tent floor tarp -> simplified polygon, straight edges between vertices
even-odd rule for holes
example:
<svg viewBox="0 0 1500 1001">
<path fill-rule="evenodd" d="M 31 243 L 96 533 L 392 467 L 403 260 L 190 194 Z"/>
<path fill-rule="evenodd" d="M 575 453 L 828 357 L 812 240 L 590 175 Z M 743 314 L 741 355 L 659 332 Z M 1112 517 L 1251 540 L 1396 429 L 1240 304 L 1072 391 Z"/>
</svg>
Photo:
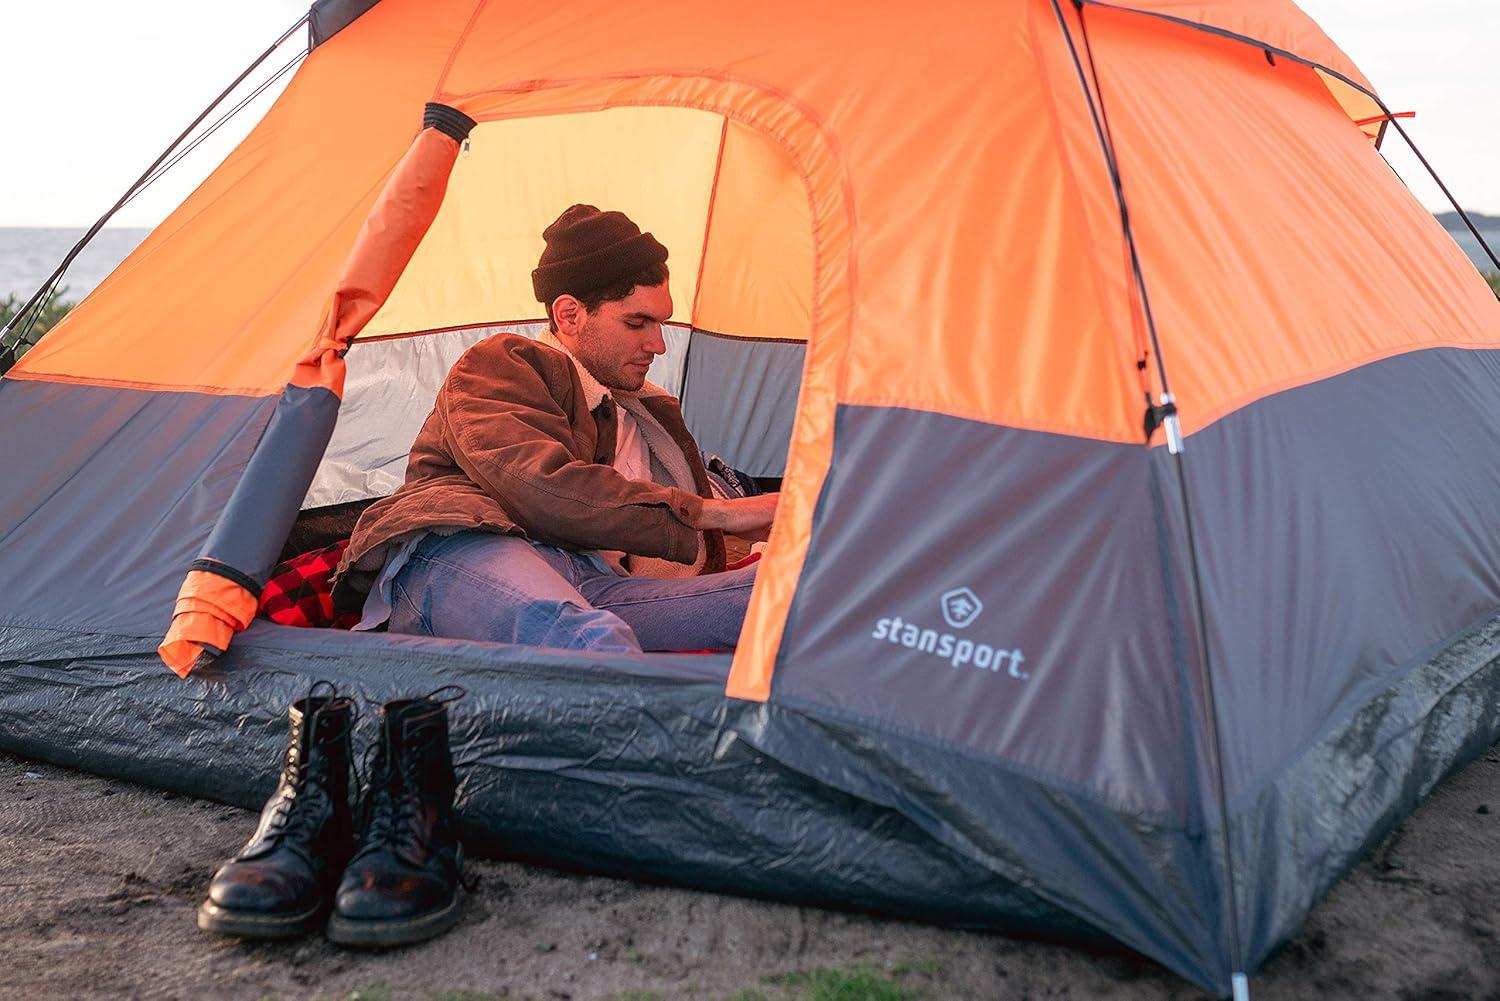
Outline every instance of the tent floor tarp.
<svg viewBox="0 0 1500 1001">
<path fill-rule="evenodd" d="M 8 680 L 0 701 L 0 750 L 249 808 L 268 796 L 284 739 L 284 707 L 318 680 L 328 680 L 372 707 L 383 700 L 458 683 L 469 692 L 452 710 L 466 839 L 475 853 L 761 897 L 865 910 L 1097 946 L 1108 944 L 1096 926 L 1033 892 L 1006 857 L 1007 811 L 1019 838 L 1026 838 L 1030 798 L 1067 796 L 893 732 L 880 735 L 780 703 L 758 704 L 726 699 L 721 692 L 727 656 L 605 657 L 586 662 L 565 653 L 391 636 L 288 629 L 258 622 L 216 666 L 183 682 L 161 669 L 149 639 L 73 634 L 15 626 L 0 628 L 0 666 Z M 1235 832 L 1253 866 L 1258 858 L 1253 819 L 1295 809 L 1311 819 L 1301 831 L 1297 872 L 1257 871 L 1284 887 L 1277 912 L 1258 915 L 1250 927 L 1259 960 L 1283 939 L 1289 914 L 1299 922 L 1321 895 L 1448 774 L 1479 755 L 1500 736 L 1500 617 L 1477 628 L 1336 723 L 1267 787 Z M 923 797 L 961 797 L 982 785 L 1000 815 L 981 818 L 998 839 L 986 842 L 923 811 Z M 1199 850 L 1168 830 L 1142 832 L 1142 850 Z M 1346 779 L 1337 790 L 1325 787 L 1329 756 L 1361 765 L 1336 771 Z M 373 709 L 367 709 L 356 739 L 363 746 L 373 737 Z M 1069 804 L 1084 822 L 1105 823 L 1077 800 Z M 927 788 L 910 789 L 911 774 L 935 776 Z M 908 791 L 893 795 L 899 773 Z"/>
<path fill-rule="evenodd" d="M 17 644 L 63 644 L 55 631 L 0 628 L 0 666 L 9 680 L 0 700 L 0 749 L 74 768 L 244 807 L 258 807 L 272 791 L 286 736 L 285 707 L 322 679 L 362 704 L 356 749 L 373 742 L 378 704 L 456 683 L 468 693 L 449 708 L 466 848 L 479 857 L 507 857 L 631 878 L 790 901 L 862 909 L 1108 946 L 1106 937 L 932 837 L 890 805 L 859 798 L 794 769 L 756 745 L 776 708 L 723 697 L 728 655 L 604 656 L 585 662 L 564 652 L 389 635 L 290 629 L 259 621 L 218 664 L 183 681 L 163 670 L 149 641 L 78 635 L 66 656 L 31 662 L 15 655 Z"/>
</svg>

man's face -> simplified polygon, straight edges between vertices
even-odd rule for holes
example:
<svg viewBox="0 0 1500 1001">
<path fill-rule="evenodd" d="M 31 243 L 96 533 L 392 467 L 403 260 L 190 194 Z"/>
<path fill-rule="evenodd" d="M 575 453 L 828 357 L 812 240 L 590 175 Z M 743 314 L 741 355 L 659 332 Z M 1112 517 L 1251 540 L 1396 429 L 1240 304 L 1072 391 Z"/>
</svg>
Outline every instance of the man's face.
<svg viewBox="0 0 1500 1001">
<path fill-rule="evenodd" d="M 639 390 L 645 382 L 647 370 L 655 357 L 667 351 L 662 326 L 672 313 L 673 305 L 667 283 L 655 286 L 637 286 L 626 299 L 602 302 L 595 311 L 587 312 L 570 348 L 577 359 L 599 383 L 608 388 L 629 391 Z"/>
</svg>

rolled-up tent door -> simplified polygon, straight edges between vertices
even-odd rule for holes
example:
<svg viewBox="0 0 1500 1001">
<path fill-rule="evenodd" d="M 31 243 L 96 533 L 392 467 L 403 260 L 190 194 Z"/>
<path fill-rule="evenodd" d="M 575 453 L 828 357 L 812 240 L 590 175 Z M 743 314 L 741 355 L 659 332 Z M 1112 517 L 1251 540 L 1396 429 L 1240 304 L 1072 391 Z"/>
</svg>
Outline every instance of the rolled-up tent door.
<svg viewBox="0 0 1500 1001">
<path fill-rule="evenodd" d="M 238 484 L 201 553 L 193 563 L 179 593 L 169 631 L 158 649 L 164 663 L 184 677 L 203 656 L 217 656 L 254 617 L 260 592 L 293 523 L 334 430 L 345 380 L 344 352 L 385 302 L 442 205 L 457 153 L 475 122 L 450 107 L 430 103 L 425 110 L 422 130 L 389 177 L 355 242 L 311 348 L 300 360 Z"/>
</svg>

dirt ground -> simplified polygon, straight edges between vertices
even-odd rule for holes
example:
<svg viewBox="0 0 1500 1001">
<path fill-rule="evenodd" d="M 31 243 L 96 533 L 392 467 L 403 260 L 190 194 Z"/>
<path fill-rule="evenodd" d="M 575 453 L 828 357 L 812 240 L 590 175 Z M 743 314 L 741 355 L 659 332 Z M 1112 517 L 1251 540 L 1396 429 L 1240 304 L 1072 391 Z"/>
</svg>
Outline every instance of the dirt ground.
<svg viewBox="0 0 1500 1001">
<path fill-rule="evenodd" d="M 471 862 L 464 919 L 449 935 L 419 946 L 376 954 L 342 952 L 319 937 L 283 944 L 246 944 L 211 936 L 196 929 L 193 915 L 213 868 L 236 850 L 255 825 L 252 813 L 0 755 L 0 998 L 174 998 L 474 1001 L 494 997 L 544 1001 L 710 999 L 714 1001 L 1091 998 L 1198 998 L 1196 990 L 1150 962 L 893 921 L 587 877 L 489 861 Z M 1306 928 L 1251 981 L 1256 1000 L 1313 998 L 1500 999 L 1500 747 L 1448 782 L 1313 913 Z"/>
</svg>

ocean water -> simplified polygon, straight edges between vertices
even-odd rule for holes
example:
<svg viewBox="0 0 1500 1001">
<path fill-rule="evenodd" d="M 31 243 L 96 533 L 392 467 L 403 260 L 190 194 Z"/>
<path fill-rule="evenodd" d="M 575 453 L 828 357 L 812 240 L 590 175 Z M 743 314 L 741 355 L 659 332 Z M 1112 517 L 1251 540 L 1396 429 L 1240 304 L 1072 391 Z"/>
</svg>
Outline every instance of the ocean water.
<svg viewBox="0 0 1500 1001">
<path fill-rule="evenodd" d="M 0 228 L 0 299 L 13 294 L 24 300 L 36 291 L 87 230 L 71 228 Z M 148 229 L 106 228 L 100 232 L 73 263 L 61 282 L 68 287 L 62 299 L 77 301 L 102 282 L 147 235 Z"/>
<path fill-rule="evenodd" d="M 1449 233 L 1480 270 L 1488 272 L 1497 270 L 1496 266 L 1485 253 L 1479 242 L 1468 230 L 1464 229 L 1460 232 Z M 1500 257 L 1500 229 L 1488 229 L 1480 226 L 1479 230 L 1490 249 Z"/>
<path fill-rule="evenodd" d="M 41 285 L 85 231 L 80 229 L 0 228 L 0 299 L 12 293 L 25 300 Z M 100 232 L 69 269 L 62 282 L 68 287 L 64 299 L 77 301 L 93 289 L 136 247 L 149 231 L 145 229 L 106 228 Z M 1495 269 L 1471 233 L 1462 230 L 1450 234 L 1482 271 Z M 1500 228 L 1485 228 L 1480 231 L 1493 250 L 1500 255 Z"/>
</svg>

